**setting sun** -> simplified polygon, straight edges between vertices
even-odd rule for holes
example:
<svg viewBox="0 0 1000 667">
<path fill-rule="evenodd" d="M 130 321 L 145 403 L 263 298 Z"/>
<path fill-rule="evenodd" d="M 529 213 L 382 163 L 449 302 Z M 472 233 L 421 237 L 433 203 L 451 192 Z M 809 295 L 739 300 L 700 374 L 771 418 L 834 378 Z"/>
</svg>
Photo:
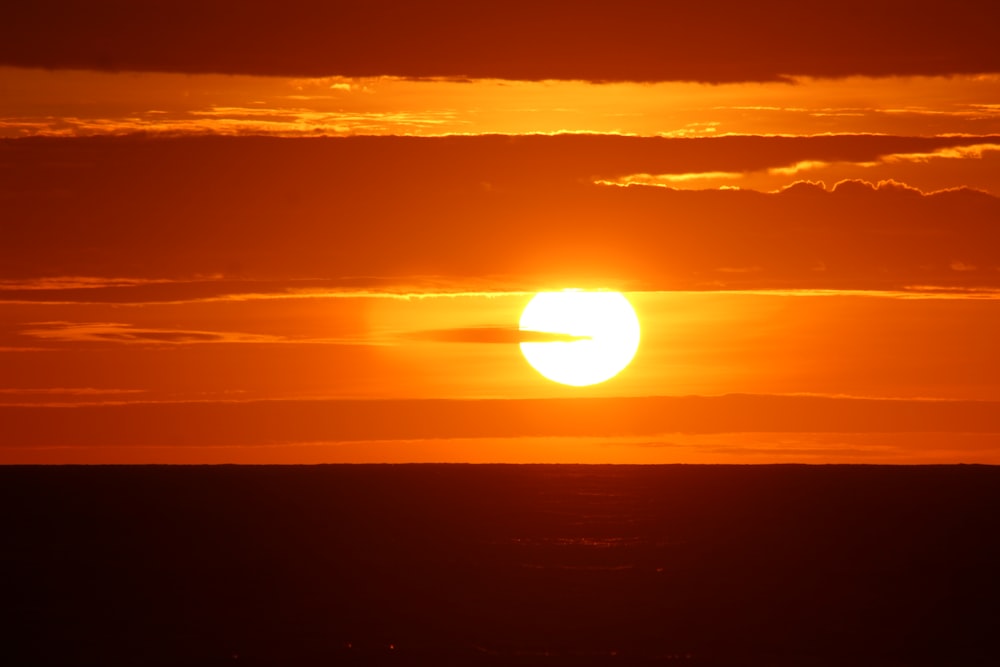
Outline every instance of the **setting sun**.
<svg viewBox="0 0 1000 667">
<path fill-rule="evenodd" d="M 640 326 L 634 310 L 626 298 L 618 292 L 592 292 L 576 290 L 538 293 L 528 304 L 521 315 L 520 330 L 578 336 L 577 340 L 545 342 L 521 342 L 521 350 L 529 364 L 545 377 L 559 383 L 575 386 L 585 386 L 603 382 L 615 376 L 630 363 L 638 347 L 640 335 Z"/>
</svg>

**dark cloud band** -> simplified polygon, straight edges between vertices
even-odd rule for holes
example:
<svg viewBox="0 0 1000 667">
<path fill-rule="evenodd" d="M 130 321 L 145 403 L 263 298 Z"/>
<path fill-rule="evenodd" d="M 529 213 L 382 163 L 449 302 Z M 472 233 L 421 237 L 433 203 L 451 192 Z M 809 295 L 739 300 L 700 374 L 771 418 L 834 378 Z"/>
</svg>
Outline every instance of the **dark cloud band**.
<svg viewBox="0 0 1000 667">
<path fill-rule="evenodd" d="M 7 447 L 48 446 L 223 446 L 439 438 L 544 436 L 636 436 L 675 433 L 798 432 L 821 433 L 996 433 L 997 403 L 986 401 L 880 400 L 805 396 L 734 395 L 715 397 L 584 398 L 519 400 L 443 400 L 277 401 L 162 403 L 121 403 L 64 407 L 0 406 L 0 417 L 10 433 L 20 434 L 1 443 Z"/>
<path fill-rule="evenodd" d="M 830 190 L 804 184 L 773 195 L 750 191 L 677 191 L 665 188 L 595 186 L 595 177 L 642 172 L 752 168 L 841 155 L 853 159 L 974 142 L 982 138 L 826 137 L 794 139 L 747 137 L 695 140 L 666 140 L 591 136 L 519 137 L 489 136 L 440 139 L 370 138 L 309 140 L 246 138 L 19 140 L 5 142 L 0 157 L 12 166 L 0 187 L 6 217 L 0 245 L 0 281 L 15 281 L 76 276 L 130 280 L 148 290 L 167 290 L 170 285 L 144 281 L 196 280 L 207 275 L 254 281 L 315 280 L 329 287 L 389 290 L 427 276 L 450 288 L 485 290 L 578 286 L 629 289 L 900 289 L 915 285 L 968 289 L 1000 287 L 1000 199 L 968 189 L 927 194 L 891 182 L 878 186 L 850 181 Z"/>
<path fill-rule="evenodd" d="M 563 1 L 508 0 L 502 3 L 469 3 L 463 0 L 426 0 L 415 2 L 328 0 L 291 0 L 278 4 L 265 0 L 149 0 L 139 3 L 128 0 L 35 0 L 6 7 L 0 27 L 0 64 L 54 68 L 227 73 L 302 76 L 484 77 L 530 80 L 557 79 L 654 81 L 675 80 L 715 82 L 776 80 L 791 74 L 833 77 L 856 75 L 940 75 L 1000 71 L 1000 51 L 995 46 L 998 4 L 981 0 L 957 0 L 944 6 L 938 4 L 845 0 L 832 7 L 816 3 L 727 0 L 687 3 L 623 0 L 612 4 Z"/>
</svg>

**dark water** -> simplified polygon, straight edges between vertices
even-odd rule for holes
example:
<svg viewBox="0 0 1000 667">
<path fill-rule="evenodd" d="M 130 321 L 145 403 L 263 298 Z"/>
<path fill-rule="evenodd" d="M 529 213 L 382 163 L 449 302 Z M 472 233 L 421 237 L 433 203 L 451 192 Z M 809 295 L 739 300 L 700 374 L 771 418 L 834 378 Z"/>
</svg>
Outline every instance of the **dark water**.
<svg viewBox="0 0 1000 667">
<path fill-rule="evenodd" d="M 887 467 L 821 466 L 405 466 L 231 467 L 0 467 L 3 665 L 997 665 L 1000 658 L 1000 468 L 975 466 Z"/>
</svg>

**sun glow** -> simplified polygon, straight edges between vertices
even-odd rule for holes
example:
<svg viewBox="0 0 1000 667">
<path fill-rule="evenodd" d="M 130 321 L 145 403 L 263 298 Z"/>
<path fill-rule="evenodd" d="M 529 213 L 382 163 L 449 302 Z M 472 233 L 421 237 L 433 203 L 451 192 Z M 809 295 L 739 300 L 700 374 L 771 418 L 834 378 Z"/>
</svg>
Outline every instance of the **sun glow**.
<svg viewBox="0 0 1000 667">
<path fill-rule="evenodd" d="M 592 292 L 577 290 L 566 290 L 559 292 L 542 292 L 533 297 L 522 312 L 520 323 L 521 330 L 578 336 L 580 340 L 553 342 L 521 342 L 520 347 L 529 364 L 545 377 L 556 382 L 573 386 L 585 386 L 603 382 L 615 376 L 629 364 L 637 351 L 640 337 L 639 321 L 629 301 L 619 292 Z"/>
</svg>

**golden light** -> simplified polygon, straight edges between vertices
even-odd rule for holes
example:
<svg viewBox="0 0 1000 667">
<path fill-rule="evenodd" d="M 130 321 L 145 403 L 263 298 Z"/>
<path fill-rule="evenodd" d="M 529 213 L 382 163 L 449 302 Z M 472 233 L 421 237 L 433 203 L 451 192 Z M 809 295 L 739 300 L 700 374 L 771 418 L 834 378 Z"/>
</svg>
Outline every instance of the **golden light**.
<svg viewBox="0 0 1000 667">
<path fill-rule="evenodd" d="M 630 363 L 637 350 L 640 337 L 639 321 L 630 303 L 620 292 L 566 290 L 558 292 L 544 292 L 536 294 L 521 313 L 520 330 L 580 337 L 576 340 L 547 342 L 520 342 L 521 350 L 529 364 L 545 377 L 556 382 L 573 386 L 585 386 L 599 383 L 614 377 Z"/>
</svg>

